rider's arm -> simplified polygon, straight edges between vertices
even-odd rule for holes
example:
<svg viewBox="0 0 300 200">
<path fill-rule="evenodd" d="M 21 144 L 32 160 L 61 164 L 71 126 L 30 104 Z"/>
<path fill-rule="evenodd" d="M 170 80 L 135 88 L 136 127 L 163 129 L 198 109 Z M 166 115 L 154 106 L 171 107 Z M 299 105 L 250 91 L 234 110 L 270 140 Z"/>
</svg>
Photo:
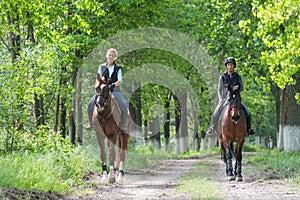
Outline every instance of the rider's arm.
<svg viewBox="0 0 300 200">
<path fill-rule="evenodd" d="M 219 102 L 223 101 L 223 95 L 225 86 L 224 85 L 223 80 L 221 75 L 219 79 L 218 90 L 218 96 Z"/>
<path fill-rule="evenodd" d="M 243 91 L 244 88 L 243 81 L 240 75 L 239 74 L 239 79 L 240 87 L 240 91 Z"/>
</svg>

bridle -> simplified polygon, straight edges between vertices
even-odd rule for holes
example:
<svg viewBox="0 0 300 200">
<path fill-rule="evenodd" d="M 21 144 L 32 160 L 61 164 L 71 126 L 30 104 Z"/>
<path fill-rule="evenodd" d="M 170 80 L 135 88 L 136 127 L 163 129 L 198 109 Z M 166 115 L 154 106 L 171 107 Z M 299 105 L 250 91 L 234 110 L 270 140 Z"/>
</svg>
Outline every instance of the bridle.
<svg viewBox="0 0 300 200">
<path fill-rule="evenodd" d="M 106 112 L 104 112 L 106 106 L 107 107 L 109 105 L 109 101 L 111 100 L 109 92 L 107 90 L 107 94 L 103 95 L 103 91 L 104 87 L 108 87 L 107 86 L 103 86 L 102 88 L 101 86 L 101 92 L 96 95 L 95 99 L 95 103 L 97 110 L 99 119 L 100 117 L 102 121 L 105 122 L 113 113 L 114 105 L 110 110 L 110 111 L 106 116 Z M 104 101 L 101 101 L 102 98 L 105 98 Z"/>
<path fill-rule="evenodd" d="M 228 102 L 230 102 L 230 114 L 232 118 L 232 121 L 237 124 L 240 118 L 240 106 L 241 98 L 239 92 L 239 88 L 235 87 L 230 87 L 229 91 L 230 95 L 228 95 Z"/>
</svg>

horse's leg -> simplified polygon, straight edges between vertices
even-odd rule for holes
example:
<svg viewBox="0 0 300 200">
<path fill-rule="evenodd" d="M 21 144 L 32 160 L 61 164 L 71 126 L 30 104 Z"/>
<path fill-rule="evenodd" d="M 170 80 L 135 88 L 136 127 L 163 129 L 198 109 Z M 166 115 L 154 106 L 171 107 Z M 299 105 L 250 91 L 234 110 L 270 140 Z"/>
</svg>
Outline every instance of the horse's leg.
<svg viewBox="0 0 300 200">
<path fill-rule="evenodd" d="M 226 152 L 225 154 L 226 150 L 225 145 L 222 138 L 220 138 L 221 150 L 221 157 L 224 162 L 227 163 L 226 158 Z"/>
<path fill-rule="evenodd" d="M 101 183 L 103 183 L 107 181 L 107 177 L 108 177 L 107 173 L 106 160 L 105 143 L 104 144 L 105 137 L 103 133 L 104 132 L 98 131 L 96 133 L 97 140 L 100 148 L 100 157 L 102 164 L 102 176 L 103 174 L 101 181 Z"/>
<path fill-rule="evenodd" d="M 120 133 L 118 139 L 118 151 L 120 159 L 119 167 L 119 171 L 117 179 L 118 184 L 119 183 L 123 183 L 123 179 L 122 179 L 124 175 L 123 165 L 125 161 L 125 154 L 127 149 L 128 143 L 128 138 L 129 138 L 128 134 L 124 133 Z"/>
<path fill-rule="evenodd" d="M 238 145 L 237 143 L 236 152 L 236 160 L 235 173 L 237 177 L 236 176 L 236 181 L 240 182 L 240 181 L 244 180 L 242 178 L 242 149 L 244 141 L 240 142 Z"/>
<path fill-rule="evenodd" d="M 230 149 L 230 145 L 227 141 L 225 145 L 226 162 L 226 175 L 228 180 L 230 181 L 235 179 L 233 172 L 232 161 L 232 155 Z"/>
<path fill-rule="evenodd" d="M 111 137 L 107 140 L 107 141 L 109 152 L 110 165 L 109 170 L 109 181 L 110 183 L 114 183 L 116 179 L 115 176 L 114 169 L 114 165 L 116 157 L 115 149 L 114 146 L 116 142 L 116 137 L 115 135 Z"/>
</svg>

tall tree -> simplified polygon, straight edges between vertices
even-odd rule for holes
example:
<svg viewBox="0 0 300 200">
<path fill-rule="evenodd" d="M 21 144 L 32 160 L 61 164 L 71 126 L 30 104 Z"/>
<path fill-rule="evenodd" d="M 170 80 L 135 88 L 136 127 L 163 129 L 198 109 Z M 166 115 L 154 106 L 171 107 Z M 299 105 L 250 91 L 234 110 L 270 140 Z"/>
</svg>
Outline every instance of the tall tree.
<svg viewBox="0 0 300 200">
<path fill-rule="evenodd" d="M 260 38 L 266 46 L 266 50 L 261 52 L 261 63 L 266 66 L 265 70 L 268 76 L 282 91 L 279 100 L 281 101 L 280 106 L 279 128 L 277 148 L 287 151 L 300 151 L 300 145 L 299 141 L 300 133 L 300 118 L 296 116 L 293 113 L 299 111 L 299 105 L 300 101 L 299 94 L 299 73 L 300 65 L 299 61 L 300 53 L 300 42 L 298 36 L 300 33 L 300 25 L 299 10 L 300 6 L 298 1 L 289 0 L 287 1 L 277 1 L 279 2 L 269 1 L 263 2 L 257 1 L 253 1 L 253 11 L 258 20 L 257 30 L 255 31 L 255 35 Z"/>
</svg>

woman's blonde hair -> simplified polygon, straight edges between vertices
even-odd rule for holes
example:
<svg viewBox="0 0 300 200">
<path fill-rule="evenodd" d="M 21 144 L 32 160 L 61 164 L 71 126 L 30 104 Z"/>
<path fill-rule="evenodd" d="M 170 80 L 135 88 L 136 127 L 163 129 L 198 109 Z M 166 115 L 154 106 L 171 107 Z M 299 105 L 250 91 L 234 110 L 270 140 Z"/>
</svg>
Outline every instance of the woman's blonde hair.
<svg viewBox="0 0 300 200">
<path fill-rule="evenodd" d="M 111 48 L 107 50 L 106 55 L 107 56 L 109 52 L 114 52 L 116 56 L 115 59 L 116 60 L 118 56 L 118 53 L 116 49 L 115 48 Z"/>
</svg>

